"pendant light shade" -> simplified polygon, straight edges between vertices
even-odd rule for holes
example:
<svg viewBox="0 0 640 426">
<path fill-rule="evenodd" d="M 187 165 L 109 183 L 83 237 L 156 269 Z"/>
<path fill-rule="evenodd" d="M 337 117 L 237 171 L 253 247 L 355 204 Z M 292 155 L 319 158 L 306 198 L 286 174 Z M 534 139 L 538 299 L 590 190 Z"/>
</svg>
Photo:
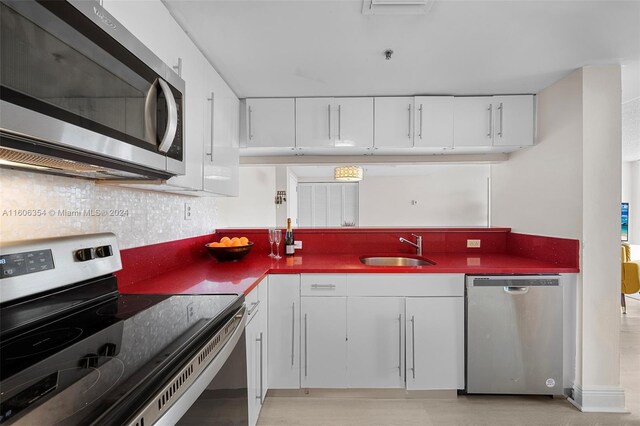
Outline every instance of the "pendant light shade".
<svg viewBox="0 0 640 426">
<path fill-rule="evenodd" d="M 341 181 L 349 181 L 354 182 L 363 180 L 363 169 L 358 166 L 341 166 L 334 169 L 334 179 Z"/>
</svg>

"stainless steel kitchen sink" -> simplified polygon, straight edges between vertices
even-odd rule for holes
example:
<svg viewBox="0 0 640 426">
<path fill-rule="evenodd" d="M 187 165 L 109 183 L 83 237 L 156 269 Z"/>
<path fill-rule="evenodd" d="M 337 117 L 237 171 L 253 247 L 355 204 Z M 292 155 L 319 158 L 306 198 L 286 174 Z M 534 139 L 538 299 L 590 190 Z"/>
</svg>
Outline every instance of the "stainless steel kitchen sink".
<svg viewBox="0 0 640 426">
<path fill-rule="evenodd" d="M 427 259 L 406 257 L 390 256 L 373 256 L 369 257 L 361 257 L 360 260 L 363 264 L 371 266 L 397 266 L 401 267 L 416 266 L 428 266 L 435 265 L 435 263 Z"/>
</svg>

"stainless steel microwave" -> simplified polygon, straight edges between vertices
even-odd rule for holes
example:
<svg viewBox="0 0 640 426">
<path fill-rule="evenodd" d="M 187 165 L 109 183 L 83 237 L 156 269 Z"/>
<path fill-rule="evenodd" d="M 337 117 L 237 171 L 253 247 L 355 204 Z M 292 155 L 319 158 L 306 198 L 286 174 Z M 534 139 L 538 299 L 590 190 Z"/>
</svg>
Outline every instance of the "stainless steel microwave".
<svg viewBox="0 0 640 426">
<path fill-rule="evenodd" d="M 100 179 L 165 179 L 185 173 L 184 132 L 184 81 L 95 1 L 46 1 L 0 0 L 1 59 L 0 64 L 0 164 L 4 167 L 25 167 L 46 172 Z"/>
</svg>

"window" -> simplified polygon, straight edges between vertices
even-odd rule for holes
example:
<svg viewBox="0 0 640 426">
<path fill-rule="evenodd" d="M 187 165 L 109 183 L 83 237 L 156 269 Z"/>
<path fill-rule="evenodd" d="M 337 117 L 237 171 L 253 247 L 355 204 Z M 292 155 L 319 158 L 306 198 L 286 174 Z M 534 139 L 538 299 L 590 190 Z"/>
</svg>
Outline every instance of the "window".
<svg viewBox="0 0 640 426">
<path fill-rule="evenodd" d="M 298 183 L 298 226 L 303 227 L 345 227 L 358 225 L 358 183 Z"/>
</svg>

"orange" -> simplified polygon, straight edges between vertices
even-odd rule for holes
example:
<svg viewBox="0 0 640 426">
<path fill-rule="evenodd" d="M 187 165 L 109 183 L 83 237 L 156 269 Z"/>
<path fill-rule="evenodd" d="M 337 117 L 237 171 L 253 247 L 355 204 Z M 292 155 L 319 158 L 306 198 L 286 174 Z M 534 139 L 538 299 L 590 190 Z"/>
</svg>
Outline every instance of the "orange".
<svg viewBox="0 0 640 426">
<path fill-rule="evenodd" d="M 231 237 L 231 242 L 233 246 L 235 246 L 239 245 L 240 239 L 237 237 L 233 237 L 232 239 Z"/>
<path fill-rule="evenodd" d="M 214 243 L 210 243 L 209 246 L 214 247 L 221 247 L 222 245 L 221 243 L 217 242 L 212 242 Z"/>
<path fill-rule="evenodd" d="M 223 237 L 220 241 L 220 243 L 224 244 L 225 246 L 229 245 L 225 243 L 232 241 L 231 240 L 230 238 L 225 236 L 226 237 Z"/>
<path fill-rule="evenodd" d="M 247 237 L 241 237 L 240 240 L 242 246 L 244 246 L 248 245 L 249 241 Z"/>
</svg>

